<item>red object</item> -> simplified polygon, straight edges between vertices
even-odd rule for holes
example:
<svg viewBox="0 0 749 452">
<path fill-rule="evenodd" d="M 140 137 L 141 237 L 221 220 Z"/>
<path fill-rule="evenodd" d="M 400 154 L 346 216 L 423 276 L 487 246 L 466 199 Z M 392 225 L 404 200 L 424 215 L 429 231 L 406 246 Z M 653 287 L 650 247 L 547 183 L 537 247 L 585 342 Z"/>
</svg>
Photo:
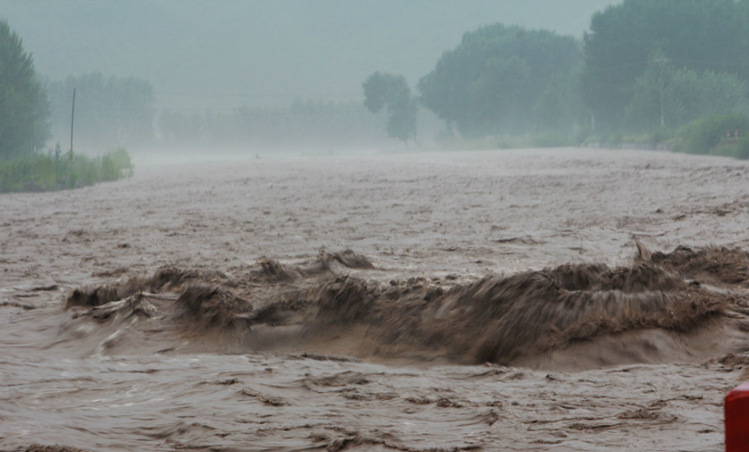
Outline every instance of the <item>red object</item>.
<svg viewBox="0 0 749 452">
<path fill-rule="evenodd" d="M 725 430 L 726 452 L 730 452 L 749 451 L 749 383 L 742 383 L 727 394 L 725 398 L 724 410 L 725 416 Z"/>
</svg>

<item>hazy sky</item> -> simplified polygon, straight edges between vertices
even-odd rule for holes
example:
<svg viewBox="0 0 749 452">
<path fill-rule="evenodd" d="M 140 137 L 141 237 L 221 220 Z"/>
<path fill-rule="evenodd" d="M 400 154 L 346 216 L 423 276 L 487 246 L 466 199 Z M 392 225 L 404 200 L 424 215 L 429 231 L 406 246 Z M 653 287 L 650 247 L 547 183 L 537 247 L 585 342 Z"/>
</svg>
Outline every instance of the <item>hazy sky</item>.
<svg viewBox="0 0 749 452">
<path fill-rule="evenodd" d="M 38 72 L 55 80 L 98 70 L 105 75 L 134 76 L 150 80 L 156 89 L 158 106 L 176 109 L 232 109 L 238 106 L 288 106 L 295 97 L 331 100 L 357 100 L 362 98 L 361 82 L 374 70 L 403 73 L 413 85 L 433 68 L 442 52 L 457 46 L 463 33 L 494 22 L 546 29 L 580 37 L 587 28 L 592 14 L 619 0 L 220 0 L 0 0 L 0 14 L 22 38 L 26 49 L 33 54 Z"/>
</svg>

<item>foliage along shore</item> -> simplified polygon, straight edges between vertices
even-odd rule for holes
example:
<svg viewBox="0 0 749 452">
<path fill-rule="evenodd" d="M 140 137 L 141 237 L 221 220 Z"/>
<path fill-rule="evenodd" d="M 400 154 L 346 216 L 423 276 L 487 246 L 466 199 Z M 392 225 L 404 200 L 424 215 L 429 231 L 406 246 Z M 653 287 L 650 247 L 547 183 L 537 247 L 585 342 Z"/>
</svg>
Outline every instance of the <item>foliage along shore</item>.
<svg viewBox="0 0 749 452">
<path fill-rule="evenodd" d="M 593 137 L 580 144 L 584 146 L 623 149 L 635 149 L 664 150 L 689 154 L 695 154 L 721 156 L 745 160 L 749 158 L 749 117 L 741 113 L 709 114 L 685 125 L 674 131 L 666 128 L 660 128 L 646 135 L 628 136 L 617 135 L 605 137 L 596 141 Z"/>
<path fill-rule="evenodd" d="M 730 157 L 744 160 L 749 159 L 749 116 L 741 113 L 727 113 L 704 116 L 677 129 L 659 128 L 648 134 L 634 134 L 626 135 L 621 133 L 602 135 L 583 130 L 576 135 L 543 133 L 520 136 L 489 137 L 483 139 L 463 140 L 450 137 L 439 143 L 446 149 L 484 150 L 499 149 L 570 147 L 652 150 Z"/>
<path fill-rule="evenodd" d="M 125 149 L 120 148 L 103 155 L 94 158 L 70 152 L 56 155 L 36 154 L 5 161 L 0 160 L 0 193 L 17 192 L 37 192 L 70 189 L 93 185 L 99 182 L 113 181 L 132 176 L 133 166 L 130 156 Z"/>
</svg>

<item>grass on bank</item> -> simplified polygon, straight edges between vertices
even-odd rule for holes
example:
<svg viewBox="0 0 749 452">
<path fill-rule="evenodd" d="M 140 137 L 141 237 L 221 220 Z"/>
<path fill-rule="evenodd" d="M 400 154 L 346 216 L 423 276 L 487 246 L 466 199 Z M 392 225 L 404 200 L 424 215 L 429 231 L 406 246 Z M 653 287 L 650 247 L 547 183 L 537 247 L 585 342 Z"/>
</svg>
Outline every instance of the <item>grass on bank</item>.
<svg viewBox="0 0 749 452">
<path fill-rule="evenodd" d="M 27 192 L 48 191 L 77 188 L 92 185 L 98 182 L 112 181 L 131 176 L 133 171 L 133 165 L 130 157 L 126 150 L 120 148 L 98 157 L 88 157 L 80 154 L 66 153 L 58 156 L 37 154 L 6 161 L 0 160 L 0 192 Z"/>
</svg>

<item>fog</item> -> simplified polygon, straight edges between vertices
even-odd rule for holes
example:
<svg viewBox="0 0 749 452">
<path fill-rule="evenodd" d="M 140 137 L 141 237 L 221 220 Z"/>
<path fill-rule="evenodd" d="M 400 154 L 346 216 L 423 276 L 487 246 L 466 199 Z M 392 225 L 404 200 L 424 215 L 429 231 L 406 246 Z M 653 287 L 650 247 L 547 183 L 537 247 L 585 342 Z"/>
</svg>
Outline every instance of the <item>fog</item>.
<svg viewBox="0 0 749 452">
<path fill-rule="evenodd" d="M 155 86 L 157 107 L 175 109 L 230 109 L 238 106 L 265 107 L 288 106 L 296 97 L 341 101 L 362 99 L 361 84 L 365 77 L 376 70 L 403 73 L 412 82 L 429 72 L 443 52 L 457 45 L 462 34 L 483 25 L 499 22 L 509 25 L 517 24 L 530 28 L 546 28 L 579 37 L 587 27 L 592 13 L 616 2 L 612 0 L 585 0 L 561 3 L 553 0 L 451 1 L 340 0 L 210 1 L 185 0 L 108 2 L 43 0 L 31 1 L 2 0 L 0 12 L 23 39 L 26 49 L 33 54 L 37 70 L 53 80 L 97 71 L 109 76 L 133 76 L 149 80 Z"/>
<path fill-rule="evenodd" d="M 385 133 L 385 114 L 374 115 L 363 109 L 362 81 L 375 71 L 403 74 L 412 87 L 433 68 L 443 53 L 459 44 L 462 35 L 484 25 L 498 23 L 552 31 L 580 38 L 589 25 L 591 14 L 616 2 L 612 0 L 587 0 L 563 4 L 552 0 L 520 1 L 392 1 L 356 0 L 206 1 L 186 0 L 107 2 L 42 0 L 30 2 L 1 0 L 0 13 L 23 40 L 26 51 L 32 54 L 38 74 L 47 82 L 52 105 L 50 146 L 68 140 L 72 88 L 78 88 L 77 148 L 94 152 L 120 145 L 132 150 L 157 144 L 161 147 L 242 147 L 250 140 L 257 147 L 291 147 L 303 144 L 317 148 L 385 146 L 398 144 Z M 139 104 L 130 90 L 128 102 L 118 102 L 83 84 L 81 76 L 90 82 L 92 76 L 99 76 L 98 91 L 125 81 L 147 82 L 153 90 L 138 94 L 144 99 Z M 419 112 L 420 143 L 432 143 L 444 124 L 425 108 Z M 144 125 L 127 130 L 128 115 L 154 127 L 154 139 L 143 133 Z M 307 129 L 308 133 L 289 133 L 289 129 Z M 348 138 L 341 138 L 340 130 L 348 130 Z M 263 117 L 265 122 L 246 119 Z M 235 130 L 240 122 L 243 132 Z"/>
</svg>

